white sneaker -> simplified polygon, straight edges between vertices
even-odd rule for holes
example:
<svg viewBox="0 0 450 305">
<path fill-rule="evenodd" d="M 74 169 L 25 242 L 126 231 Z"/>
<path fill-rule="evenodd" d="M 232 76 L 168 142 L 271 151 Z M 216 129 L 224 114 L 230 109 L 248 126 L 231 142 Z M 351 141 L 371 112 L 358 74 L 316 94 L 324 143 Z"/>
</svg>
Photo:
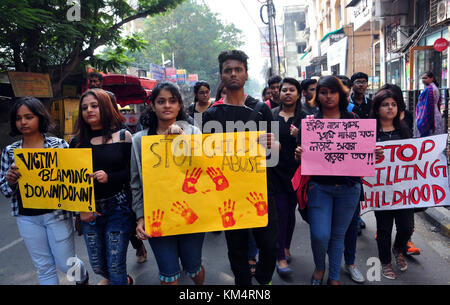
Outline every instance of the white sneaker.
<svg viewBox="0 0 450 305">
<path fill-rule="evenodd" d="M 345 267 L 347 271 L 349 273 L 352 280 L 357 283 L 363 283 L 365 282 L 365 278 L 355 265 L 353 266 L 348 266 L 346 265 Z"/>
</svg>

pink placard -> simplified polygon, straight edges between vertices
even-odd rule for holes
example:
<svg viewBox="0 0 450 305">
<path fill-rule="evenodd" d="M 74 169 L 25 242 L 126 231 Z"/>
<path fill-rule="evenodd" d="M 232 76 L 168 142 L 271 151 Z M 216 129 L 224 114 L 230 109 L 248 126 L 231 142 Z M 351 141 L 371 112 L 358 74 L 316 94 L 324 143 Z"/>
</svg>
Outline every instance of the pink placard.
<svg viewBox="0 0 450 305">
<path fill-rule="evenodd" d="M 304 119 L 302 122 L 301 131 L 302 147 L 303 151 L 301 159 L 302 170 L 302 174 L 307 175 L 346 176 L 374 176 L 375 172 L 376 125 L 376 119 L 365 119 L 361 120 L 355 119 Z"/>
</svg>

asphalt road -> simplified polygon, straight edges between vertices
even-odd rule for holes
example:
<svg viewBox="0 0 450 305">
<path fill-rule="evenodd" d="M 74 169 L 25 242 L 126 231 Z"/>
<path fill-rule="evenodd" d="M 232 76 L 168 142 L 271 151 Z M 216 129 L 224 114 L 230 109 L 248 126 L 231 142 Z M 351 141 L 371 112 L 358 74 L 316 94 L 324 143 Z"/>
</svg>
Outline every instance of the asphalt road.
<svg viewBox="0 0 450 305">
<path fill-rule="evenodd" d="M 446 285 L 450 284 L 450 239 L 442 234 L 435 232 L 435 228 L 418 212 L 416 216 L 416 228 L 413 238 L 414 243 L 423 250 L 421 255 L 407 258 L 408 269 L 405 273 L 397 272 L 398 280 L 389 280 L 381 277 L 381 280 L 367 281 L 362 285 Z M 19 235 L 15 219 L 10 213 L 10 202 L 4 197 L 0 195 L 0 285 L 38 285 L 38 280 L 35 269 L 23 241 Z M 273 285 L 308 285 L 314 266 L 310 245 L 308 225 L 297 214 L 297 221 L 291 248 L 292 258 L 291 266 L 294 272 L 290 279 L 281 279 L 275 271 L 273 279 Z M 203 249 L 203 262 L 206 272 L 205 285 L 234 285 L 233 275 L 229 267 L 226 245 L 224 234 L 207 233 Z M 357 265 L 364 275 L 372 274 L 372 265 L 367 265 L 369 258 L 378 256 L 377 246 L 374 238 L 375 230 L 375 219 L 372 213 L 368 213 L 362 216 L 368 227 L 358 239 L 357 250 Z M 134 277 L 137 285 L 159 285 L 158 268 L 148 243 L 146 243 L 148 254 L 148 261 L 142 264 L 136 264 L 135 250 L 129 245 L 127 259 L 128 273 Z M 85 263 L 90 274 L 91 284 L 97 284 L 102 278 L 94 274 L 90 266 L 83 237 L 76 236 L 76 248 L 77 254 Z M 345 285 L 359 285 L 352 282 L 342 266 L 341 283 Z M 60 282 L 64 285 L 73 285 L 66 278 L 65 274 L 60 273 Z M 179 283 L 191 285 L 192 281 L 183 274 Z"/>
</svg>

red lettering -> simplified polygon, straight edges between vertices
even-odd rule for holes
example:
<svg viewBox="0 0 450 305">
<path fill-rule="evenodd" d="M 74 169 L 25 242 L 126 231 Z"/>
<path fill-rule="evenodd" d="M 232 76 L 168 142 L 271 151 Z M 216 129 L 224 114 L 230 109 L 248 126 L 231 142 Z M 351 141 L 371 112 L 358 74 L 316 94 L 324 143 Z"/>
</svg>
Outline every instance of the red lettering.
<svg viewBox="0 0 450 305">
<path fill-rule="evenodd" d="M 419 170 L 421 169 L 419 167 L 416 163 L 414 166 L 414 180 L 417 180 L 417 174 L 419 173 L 422 177 L 422 178 L 426 179 L 426 175 L 429 162 L 428 161 L 425 163 L 425 167 L 423 172 Z"/>
<path fill-rule="evenodd" d="M 375 168 L 375 169 L 377 172 L 377 180 L 376 184 L 372 185 L 375 186 L 384 186 L 383 182 L 382 184 L 381 181 L 381 171 L 382 171 L 387 168 L 383 167 L 381 168 Z"/>
<path fill-rule="evenodd" d="M 395 150 L 395 149 L 401 147 L 401 145 L 387 145 L 389 146 L 384 146 L 383 150 L 384 149 L 389 149 L 391 150 L 391 154 L 390 154 L 391 156 L 390 161 L 392 162 L 396 161 L 394 160 Z"/>
<path fill-rule="evenodd" d="M 364 179 L 362 179 L 362 183 L 367 186 L 371 188 L 373 188 L 373 185 L 369 183 Z"/>
<path fill-rule="evenodd" d="M 428 201 L 430 200 L 431 196 L 430 186 L 427 184 L 426 184 L 422 186 L 421 191 L 422 195 L 422 199 L 427 202 Z M 427 195 L 425 195 L 425 190 L 427 191 Z"/>
<path fill-rule="evenodd" d="M 411 191 L 410 189 L 410 202 L 411 202 L 416 205 L 417 204 L 421 201 L 421 193 L 418 187 L 414 187 Z M 417 199 L 415 196 L 415 192 L 417 192 Z"/>
<path fill-rule="evenodd" d="M 382 200 L 382 206 L 389 206 L 390 204 L 390 202 L 386 202 L 385 199 L 385 195 L 386 195 L 385 193 L 387 192 L 383 191 Z"/>
<path fill-rule="evenodd" d="M 435 145 L 434 141 L 432 140 L 426 140 L 422 142 L 422 144 L 419 155 L 419 160 L 421 160 L 423 155 L 424 154 L 430 152 L 434 149 Z M 428 143 L 432 144 L 430 149 L 427 150 L 426 148 L 426 144 Z"/>
<path fill-rule="evenodd" d="M 443 188 L 438 185 L 432 185 L 433 197 L 433 198 L 435 205 L 439 204 L 441 202 L 446 198 L 446 194 Z M 438 191 L 441 192 L 441 196 L 439 199 L 438 192 Z"/>
<path fill-rule="evenodd" d="M 390 180 L 391 166 L 388 166 L 387 171 L 386 185 L 393 185 L 393 184 Z"/>
<path fill-rule="evenodd" d="M 399 166 L 396 166 L 395 170 L 394 179 L 394 183 L 398 183 L 402 181 L 403 180 L 398 178 Z"/>
<path fill-rule="evenodd" d="M 393 206 L 399 203 L 403 200 L 403 195 L 402 193 L 398 191 L 394 191 L 393 198 L 392 206 Z M 399 197 L 397 200 L 398 195 Z"/>
<path fill-rule="evenodd" d="M 417 150 L 415 146 L 411 144 L 406 144 L 402 146 L 398 149 L 396 154 L 398 159 L 405 162 L 410 162 L 414 160 L 416 158 L 417 154 Z M 412 150 L 412 154 L 410 157 L 406 157 L 404 153 L 404 152 L 406 149 L 410 149 Z"/>
<path fill-rule="evenodd" d="M 442 169 L 442 173 L 443 177 L 447 177 L 447 166 L 439 165 L 441 166 L 434 167 L 437 162 L 439 162 L 439 160 L 437 158 L 432 164 L 430 168 L 430 170 L 432 177 L 438 177 L 440 172 L 439 169 Z"/>
<path fill-rule="evenodd" d="M 405 181 L 408 180 L 412 180 L 412 177 L 408 177 L 408 172 L 409 168 L 414 167 L 414 165 L 405 165 L 401 167 L 404 168 L 405 168 L 405 174 L 403 179 L 401 179 Z"/>
<path fill-rule="evenodd" d="M 365 191 L 364 195 L 364 199 L 365 207 L 367 207 L 367 203 L 369 202 L 370 204 L 369 206 L 373 208 L 374 206 L 374 192 L 371 192 L 370 194 L 370 198 L 367 197 L 367 193 Z"/>
</svg>

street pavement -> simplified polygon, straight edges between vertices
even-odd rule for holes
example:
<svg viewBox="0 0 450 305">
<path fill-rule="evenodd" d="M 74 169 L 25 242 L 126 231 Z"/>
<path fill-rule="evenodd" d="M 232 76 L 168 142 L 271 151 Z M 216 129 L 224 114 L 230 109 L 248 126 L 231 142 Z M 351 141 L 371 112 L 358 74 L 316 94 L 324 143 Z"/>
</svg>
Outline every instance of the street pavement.
<svg viewBox="0 0 450 305">
<path fill-rule="evenodd" d="M 415 230 L 412 241 L 423 251 L 421 255 L 407 258 L 408 270 L 403 273 L 394 268 L 398 276 L 398 280 L 389 280 L 381 277 L 381 280 L 366 281 L 364 285 L 450 285 L 450 239 L 439 231 L 434 223 L 428 221 L 423 212 L 415 214 Z M 11 216 L 9 200 L 0 195 L 0 285 L 38 285 L 38 280 L 35 269 L 23 241 L 18 233 L 15 218 Z M 287 279 L 281 279 L 275 271 L 273 278 L 273 285 L 309 285 L 314 266 L 309 237 L 309 227 L 302 219 L 298 213 L 296 226 L 291 247 L 293 275 Z M 223 233 L 206 233 L 203 250 L 203 262 L 206 272 L 205 285 L 234 285 L 234 278 L 229 266 L 225 237 Z M 364 275 L 373 274 L 372 264 L 367 264 L 370 257 L 377 257 L 378 253 L 375 238 L 375 219 L 372 212 L 362 216 L 367 225 L 358 239 L 356 264 Z M 145 243 L 148 253 L 148 261 L 142 264 L 136 264 L 135 251 L 130 244 L 127 255 L 128 273 L 134 277 L 137 285 L 159 285 L 157 265 L 148 242 Z M 76 247 L 77 255 L 86 263 L 92 284 L 98 283 L 102 278 L 94 273 L 90 267 L 84 239 L 76 235 Z M 341 283 L 345 285 L 361 285 L 352 282 L 342 264 L 341 275 Z M 192 281 L 183 274 L 179 283 L 185 285 L 193 285 Z M 60 282 L 64 285 L 72 285 L 64 274 L 60 273 Z"/>
</svg>

